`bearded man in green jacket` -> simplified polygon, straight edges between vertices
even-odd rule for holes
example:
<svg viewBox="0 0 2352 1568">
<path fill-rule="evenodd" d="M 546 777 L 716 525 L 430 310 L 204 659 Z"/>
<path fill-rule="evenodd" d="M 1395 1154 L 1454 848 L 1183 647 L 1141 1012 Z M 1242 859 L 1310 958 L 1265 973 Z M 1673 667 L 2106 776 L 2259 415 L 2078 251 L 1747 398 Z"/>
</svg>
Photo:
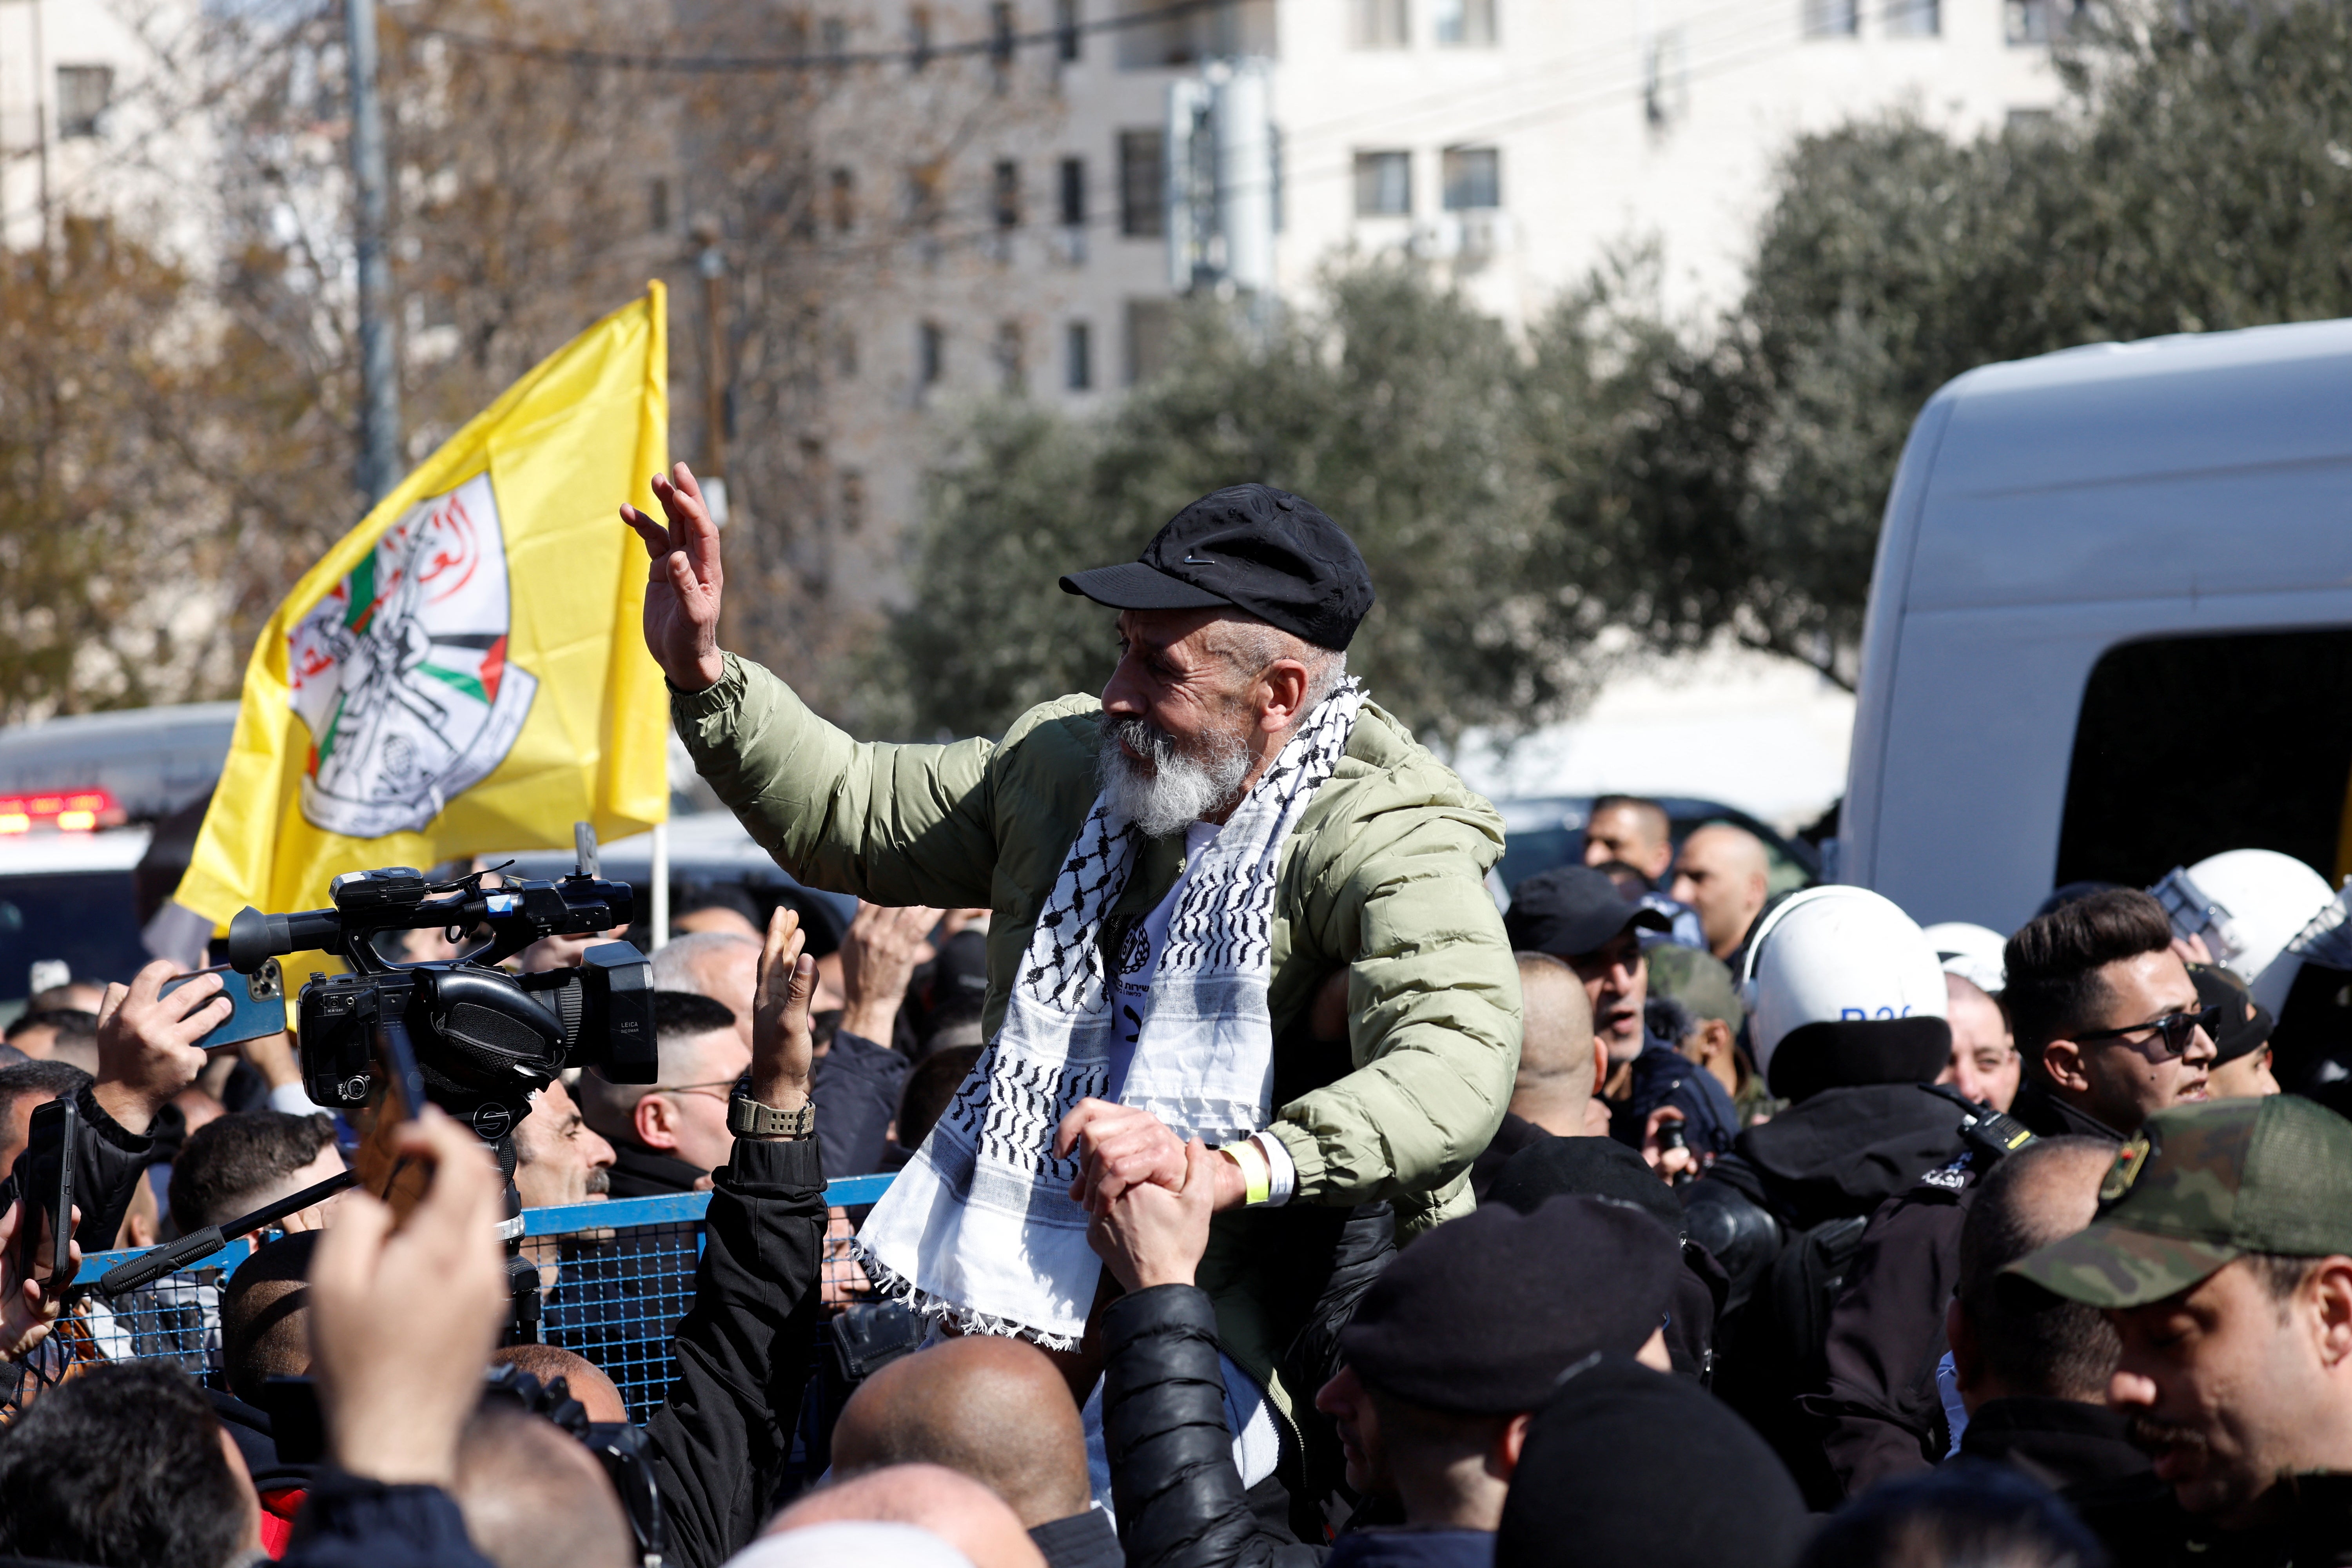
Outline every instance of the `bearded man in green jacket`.
<svg viewBox="0 0 2352 1568">
<path fill-rule="evenodd" d="M 778 863 L 804 883 L 889 905 L 991 908 L 986 1049 L 947 1114 L 864 1226 L 859 1247 L 877 1286 L 963 1331 L 1017 1334 L 1061 1354 L 1082 1399 L 1094 1373 L 1079 1346 L 1109 1281 L 1086 1242 L 1089 1215 L 1137 1181 L 1182 1187 L 1191 1138 L 1219 1150 L 1216 1237 L 1200 1279 L 1216 1300 L 1225 1352 L 1289 1414 L 1276 1364 L 1328 1279 L 1339 1222 L 1353 1206 L 1389 1199 L 1402 1239 L 1471 1207 L 1466 1170 L 1495 1133 L 1513 1087 L 1521 1031 L 1517 969 L 1484 877 L 1504 848 L 1500 818 L 1345 675 L 1345 649 L 1373 596 L 1362 559 L 1343 531 L 1306 500 L 1259 484 L 1220 490 L 1185 508 L 1133 562 L 1063 577 L 1061 586 L 1118 610 L 1120 655 L 1100 698 L 1069 696 L 1029 710 L 1002 738 L 937 745 L 861 744 L 814 715 L 771 672 L 719 650 L 719 539 L 683 464 L 652 483 L 667 522 L 623 508 L 652 555 L 645 634 L 671 686 L 674 723 L 705 778 Z"/>
</svg>

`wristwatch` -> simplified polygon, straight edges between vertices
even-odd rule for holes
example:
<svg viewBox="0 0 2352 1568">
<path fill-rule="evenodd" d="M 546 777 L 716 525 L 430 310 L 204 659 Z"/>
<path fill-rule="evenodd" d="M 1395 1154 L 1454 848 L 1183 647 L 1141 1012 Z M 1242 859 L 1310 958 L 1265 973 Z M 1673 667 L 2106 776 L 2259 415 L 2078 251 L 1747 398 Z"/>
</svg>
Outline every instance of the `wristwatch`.
<svg viewBox="0 0 2352 1568">
<path fill-rule="evenodd" d="M 780 1110 L 740 1094 L 730 1098 L 728 1122 L 730 1132 L 738 1137 L 805 1139 L 814 1134 L 815 1107 L 811 1100 L 793 1111 Z"/>
</svg>

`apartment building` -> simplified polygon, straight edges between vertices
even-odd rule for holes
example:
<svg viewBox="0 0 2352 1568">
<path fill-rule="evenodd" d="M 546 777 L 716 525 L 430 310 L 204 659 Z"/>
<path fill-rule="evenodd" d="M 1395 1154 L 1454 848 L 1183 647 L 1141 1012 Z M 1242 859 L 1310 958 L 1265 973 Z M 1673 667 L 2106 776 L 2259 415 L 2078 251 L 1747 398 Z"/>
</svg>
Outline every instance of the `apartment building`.
<svg viewBox="0 0 2352 1568">
<path fill-rule="evenodd" d="M 1267 89 L 1273 289 L 1288 301 L 1310 301 L 1318 270 L 1339 254 L 1403 251 L 1420 258 L 1506 321 L 1525 323 L 1620 244 L 1651 240 L 1663 249 L 1670 305 L 1696 310 L 1729 300 L 1778 157 L 1796 134 L 1898 106 L 1963 134 L 2050 110 L 2059 92 L 2047 47 L 2075 0 L 1231 0 L 1172 6 L 1164 0 L 919 0 L 894 17 L 889 1 L 837 28 L 842 47 L 982 48 L 924 68 L 990 71 L 1011 106 L 988 127 L 918 171 L 867 167 L 851 144 L 826 152 L 843 239 L 856 238 L 866 203 L 897 201 L 915 237 L 882 247 L 843 298 L 823 444 L 844 595 L 887 600 L 898 583 L 905 531 L 919 513 L 920 467 L 949 422 L 972 401 L 1013 388 L 1074 413 L 1097 408 L 1159 363 L 1182 266 L 1171 267 L 1171 183 L 1202 164 L 1170 152 L 1171 99 L 1236 61 L 1257 62 Z"/>
</svg>

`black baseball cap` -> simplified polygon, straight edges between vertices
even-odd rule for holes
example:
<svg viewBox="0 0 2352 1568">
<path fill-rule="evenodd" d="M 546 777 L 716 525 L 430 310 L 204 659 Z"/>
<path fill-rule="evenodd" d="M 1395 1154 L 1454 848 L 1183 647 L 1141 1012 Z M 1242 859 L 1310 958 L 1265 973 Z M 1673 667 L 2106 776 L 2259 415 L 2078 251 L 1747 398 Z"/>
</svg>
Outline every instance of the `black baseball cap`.
<svg viewBox="0 0 2352 1568">
<path fill-rule="evenodd" d="M 1319 647 L 1344 651 L 1375 599 L 1363 557 L 1347 534 L 1315 505 L 1288 492 L 1255 483 L 1223 489 L 1187 505 L 1153 537 L 1136 562 L 1077 572 L 1060 578 L 1061 589 L 1118 610 L 1238 608 Z"/>
<path fill-rule="evenodd" d="M 1504 919 L 1512 949 L 1570 957 L 1595 952 L 1626 930 L 1636 927 L 1662 932 L 1672 929 L 1665 914 L 1626 900 L 1612 879 L 1597 868 L 1573 864 L 1541 872 L 1520 882 L 1512 891 L 1512 903 Z"/>
</svg>

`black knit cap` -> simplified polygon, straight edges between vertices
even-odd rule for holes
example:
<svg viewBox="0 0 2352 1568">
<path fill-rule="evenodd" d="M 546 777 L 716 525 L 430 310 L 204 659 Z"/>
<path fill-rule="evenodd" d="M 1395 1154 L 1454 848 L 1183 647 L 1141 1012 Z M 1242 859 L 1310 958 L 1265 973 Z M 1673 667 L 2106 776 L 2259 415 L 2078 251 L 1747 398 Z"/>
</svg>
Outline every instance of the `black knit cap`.
<svg viewBox="0 0 2352 1568">
<path fill-rule="evenodd" d="M 1568 959 L 1596 952 L 1629 928 L 1670 931 L 1670 922 L 1664 914 L 1627 900 L 1611 878 L 1597 868 L 1573 864 L 1553 868 L 1525 879 L 1512 889 L 1512 903 L 1505 917 L 1507 935 L 1514 951 L 1543 952 Z"/>
<path fill-rule="evenodd" d="M 1503 1414 L 1534 1409 L 1545 1402 L 1561 1372 L 1597 1350 L 1633 1353 L 1662 1327 L 1680 1260 L 1679 1243 L 1658 1221 L 1625 1205 L 1585 1196 L 1563 1196 L 1546 1202 L 1528 1215 L 1494 1203 L 1435 1228 L 1391 1259 L 1371 1285 L 1338 1343 L 1358 1377 L 1381 1393 L 1425 1407 L 1470 1414 Z"/>
<path fill-rule="evenodd" d="M 1804 1546 L 1811 1524 L 1802 1497 L 1780 1459 L 1742 1418 L 1691 1380 L 1654 1372 L 1622 1355 L 1603 1354 L 1575 1369 L 1530 1424 L 1505 1504 L 1495 1546 L 1495 1568 L 1788 1568 Z"/>
<path fill-rule="evenodd" d="M 1255 483 L 1223 489 L 1189 504 L 1156 533 L 1137 561 L 1074 573 L 1059 579 L 1062 590 L 1123 611 L 1237 607 L 1317 647 L 1343 652 L 1374 600 L 1366 563 L 1349 536 L 1314 504 L 1288 492 Z"/>
<path fill-rule="evenodd" d="M 2248 987 L 2231 972 L 2224 967 L 2192 962 L 2187 967 L 2199 994 L 2200 1006 L 2221 1009 L 2221 1019 L 2213 1035 L 2217 1053 L 2210 1065 L 2215 1067 L 2249 1056 L 2269 1042 L 2276 1022 L 2269 1009 L 2252 1002 Z"/>
</svg>

